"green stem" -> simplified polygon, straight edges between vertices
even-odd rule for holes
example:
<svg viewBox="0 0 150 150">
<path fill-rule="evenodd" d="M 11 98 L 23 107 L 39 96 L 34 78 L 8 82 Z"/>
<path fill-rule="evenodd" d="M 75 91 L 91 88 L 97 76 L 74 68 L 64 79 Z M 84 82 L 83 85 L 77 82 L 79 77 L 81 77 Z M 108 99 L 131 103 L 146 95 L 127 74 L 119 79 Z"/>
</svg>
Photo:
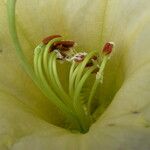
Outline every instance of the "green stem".
<svg viewBox="0 0 150 150">
<path fill-rule="evenodd" d="M 99 84 L 102 80 L 103 78 L 103 74 L 105 66 L 108 60 L 108 56 L 104 56 L 101 64 L 100 67 L 99 71 L 97 72 L 97 76 L 92 88 L 92 90 L 91 90 L 87 105 L 87 109 L 89 114 L 91 113 L 91 106 L 93 98 Z"/>
<path fill-rule="evenodd" d="M 91 74 L 91 73 L 98 67 L 94 66 L 92 67 L 87 71 L 86 72 L 81 79 L 77 87 L 76 88 L 74 94 L 75 92 L 74 97 L 74 104 L 77 105 L 79 104 L 79 95 L 85 82 L 87 79 Z"/>
<path fill-rule="evenodd" d="M 42 58 L 43 54 L 44 50 L 43 52 L 44 49 L 40 49 L 42 50 L 35 55 L 37 55 L 35 60 L 34 61 L 34 65 L 35 69 L 37 72 L 36 71 L 37 75 L 37 76 L 39 80 L 40 85 L 43 87 L 43 91 L 47 91 L 49 96 L 54 98 L 51 99 L 51 101 L 54 101 L 56 105 L 61 105 L 62 103 L 59 99 L 54 93 L 47 83 L 46 79 L 45 79 L 42 67 Z"/>
<path fill-rule="evenodd" d="M 44 51 L 45 45 L 41 44 L 37 46 L 34 51 L 34 71 L 37 77 L 38 75 L 38 70 L 36 66 L 37 66 L 37 61 L 40 54 L 43 49 Z"/>
<path fill-rule="evenodd" d="M 81 64 L 79 69 L 78 70 L 76 77 L 75 83 L 75 87 L 77 87 L 78 84 L 81 78 L 81 77 L 86 65 L 89 61 L 97 52 L 98 51 L 91 51 L 85 58 Z"/>
<path fill-rule="evenodd" d="M 49 95 L 50 98 L 51 96 L 51 101 L 54 101 L 55 105 L 59 107 L 60 108 L 61 106 L 61 110 L 65 111 L 67 113 L 65 113 L 70 119 L 77 127 L 78 129 L 79 127 L 79 130 L 83 132 L 83 130 L 80 125 L 79 122 L 79 121 L 77 117 L 73 111 L 70 107 L 65 107 L 67 106 L 63 103 L 62 102 L 57 96 L 58 95 L 55 95 L 51 88 L 49 86 L 44 76 L 44 73 L 42 67 L 42 61 L 43 57 L 42 57 L 44 52 L 41 50 L 39 54 L 35 63 L 35 68 L 38 68 L 36 69 L 38 74 L 37 74 L 40 79 L 42 84 L 43 84 L 43 90 L 47 92 Z"/>
<path fill-rule="evenodd" d="M 48 71 L 48 61 L 49 55 L 48 55 L 50 52 L 51 45 L 55 42 L 57 42 L 61 40 L 60 36 L 59 38 L 57 38 L 50 40 L 48 44 L 46 45 L 43 56 L 43 64 L 46 76 L 49 81 L 49 75 L 47 69 Z"/>
<path fill-rule="evenodd" d="M 81 65 L 82 64 L 77 64 L 79 65 L 75 67 L 77 68 L 74 67 L 74 70 L 71 75 L 69 83 L 69 93 L 72 98 L 74 95 L 74 91 L 75 85 L 74 85 L 77 73 Z"/>
<path fill-rule="evenodd" d="M 50 83 L 54 90 L 62 101 L 69 107 L 72 108 L 73 106 L 71 102 L 71 98 L 65 93 L 64 89 L 63 89 L 58 76 L 56 65 L 56 54 L 55 52 L 51 52 L 50 54 L 48 67 L 48 71 L 51 81 L 51 83 Z"/>
<path fill-rule="evenodd" d="M 49 65 L 50 72 L 53 77 L 53 83 L 54 81 L 53 85 L 54 83 L 57 87 L 56 86 L 57 90 L 59 96 L 60 94 L 60 98 L 63 99 L 66 104 L 67 105 L 69 105 L 67 106 L 73 110 L 71 111 L 75 111 L 75 113 L 77 113 L 73 106 L 71 99 L 65 92 L 63 88 L 62 87 L 62 86 L 58 77 L 56 65 L 56 53 L 54 52 L 52 52 L 51 56 L 50 60 L 51 58 L 50 64 L 51 62 L 51 68 Z M 84 123 L 85 125 L 85 121 L 82 121 L 83 119 L 81 115 L 76 115 L 78 116 L 78 120 L 81 128 L 83 131 L 84 132 L 88 130 L 89 126 L 90 125 L 85 126 Z"/>
<path fill-rule="evenodd" d="M 71 67 L 70 66 L 69 79 L 69 86 L 70 84 L 72 79 L 73 73 L 75 69 L 76 65 L 76 63 L 77 62 L 73 61 Z M 68 88 L 70 89 L 71 87 Z M 69 90 L 69 91 L 70 91 L 70 90 Z"/>
<path fill-rule="evenodd" d="M 21 65 L 29 76 L 33 79 L 36 84 L 38 84 L 37 81 L 35 74 L 31 66 L 27 60 L 24 54 L 23 55 L 22 47 L 21 47 L 19 39 L 17 33 L 15 17 L 15 8 L 16 0 L 8 0 L 7 3 L 8 3 L 7 6 L 8 18 L 9 26 L 10 34 L 16 50 L 17 56 L 18 54 L 19 60 Z"/>
<path fill-rule="evenodd" d="M 85 82 L 87 79 L 96 68 L 96 66 L 91 67 L 87 72 L 86 70 L 86 72 L 81 79 L 78 85 L 75 90 L 74 95 L 74 106 L 81 115 L 82 116 L 84 117 L 81 117 L 86 119 L 83 120 L 85 125 L 86 123 L 88 128 L 90 125 L 90 115 L 89 117 L 87 112 L 86 114 L 86 110 L 83 110 L 83 108 L 82 104 L 80 100 L 80 93 L 85 83 Z"/>
<path fill-rule="evenodd" d="M 16 0 L 8 0 L 7 2 L 7 6 L 8 18 L 10 34 L 18 57 L 21 65 L 22 67 L 25 71 L 30 77 L 34 82 L 40 89 L 46 97 L 48 97 L 49 100 L 57 106 L 60 110 L 66 114 L 66 116 L 76 124 L 79 124 L 75 121 L 78 120 L 72 111 L 67 108 L 56 96 L 50 89 L 49 91 L 49 86 L 45 83 L 43 84 L 37 77 L 32 67 L 27 60 L 24 54 L 18 37 L 17 32 L 16 25 L 15 10 Z M 81 126 L 79 130 L 82 132 L 85 132 L 83 131 L 82 131 Z M 36 57 L 38 57 L 37 55 Z"/>
</svg>

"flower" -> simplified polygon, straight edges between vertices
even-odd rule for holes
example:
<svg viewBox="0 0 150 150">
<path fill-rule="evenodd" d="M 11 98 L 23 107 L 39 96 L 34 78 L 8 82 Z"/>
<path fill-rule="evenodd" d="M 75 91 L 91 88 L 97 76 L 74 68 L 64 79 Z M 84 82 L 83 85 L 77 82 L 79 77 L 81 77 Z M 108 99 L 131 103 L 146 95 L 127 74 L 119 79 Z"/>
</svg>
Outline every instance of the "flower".
<svg viewBox="0 0 150 150">
<path fill-rule="evenodd" d="M 95 149 L 93 150 L 102 149 L 112 150 L 121 149 L 150 149 L 149 138 L 150 134 L 149 129 L 150 124 L 149 115 L 150 109 L 149 104 L 150 96 L 149 92 L 150 88 L 150 72 L 149 57 L 150 59 L 149 45 L 150 33 L 149 28 L 150 14 L 149 9 L 150 5 L 148 0 L 135 0 L 131 1 L 127 0 L 94 0 L 92 3 L 88 0 L 79 1 L 81 0 L 66 0 L 24 1 L 17 1 L 16 16 L 17 27 L 19 35 L 19 39 L 23 48 L 25 54 L 31 64 L 33 59 L 33 49 L 38 45 L 42 38 L 50 34 L 59 34 L 63 35 L 68 39 L 74 39 L 82 49 L 88 51 L 101 49 L 105 43 L 112 40 L 115 44 L 115 50 L 105 70 L 104 81 L 99 90 L 99 94 L 98 99 L 108 102 L 112 101 L 104 112 L 90 128 L 86 134 L 72 133 L 70 131 L 53 125 L 54 124 L 61 126 L 66 123 L 62 114 L 41 92 L 20 66 L 8 29 L 7 11 L 6 6 L 6 1 L 1 0 L 0 5 L 1 10 L 0 23 L 0 50 L 1 48 L 0 59 L 1 70 L 0 73 L 0 126 L 0 149 L 5 149 L 22 150 L 26 149 L 30 150 L 53 149 Z M 66 86 L 65 75 L 66 66 L 61 68 L 62 80 L 64 80 L 64 86 Z"/>
</svg>

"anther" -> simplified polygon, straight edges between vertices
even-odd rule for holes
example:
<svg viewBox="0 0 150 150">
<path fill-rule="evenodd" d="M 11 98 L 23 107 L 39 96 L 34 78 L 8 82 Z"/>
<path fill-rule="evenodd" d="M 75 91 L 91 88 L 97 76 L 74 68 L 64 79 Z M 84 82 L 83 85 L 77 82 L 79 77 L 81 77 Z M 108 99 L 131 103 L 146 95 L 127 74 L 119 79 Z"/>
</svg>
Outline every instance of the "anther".
<svg viewBox="0 0 150 150">
<path fill-rule="evenodd" d="M 98 72 L 99 70 L 98 66 L 92 73 L 94 74 Z"/>
<path fill-rule="evenodd" d="M 55 42 L 52 46 L 52 49 L 58 49 L 62 51 L 69 51 L 70 49 L 70 48 L 74 47 L 75 43 L 74 41 L 57 41 L 59 42 Z"/>
<path fill-rule="evenodd" d="M 60 51 L 59 50 L 59 55 L 57 55 L 57 59 L 59 60 L 63 60 L 68 56 L 66 54 Z M 54 50 L 57 51 L 58 53 L 58 50 Z"/>
<path fill-rule="evenodd" d="M 64 56 L 59 52 L 61 51 L 55 50 L 53 51 L 56 52 L 57 56 L 56 54 L 57 58 L 57 59 L 62 60 L 64 59 Z"/>
<path fill-rule="evenodd" d="M 88 53 L 82 52 L 84 53 L 78 53 L 75 55 L 74 56 L 73 58 L 72 56 L 72 60 L 74 60 L 76 62 L 82 62 L 87 54 Z"/>
<path fill-rule="evenodd" d="M 61 106 L 66 109 L 67 114 L 71 112 L 72 113 L 73 121 L 77 124 L 77 128 L 83 132 L 87 131 L 90 125 L 90 121 L 93 113 L 93 108 L 92 101 L 96 92 L 98 85 L 103 82 L 103 78 L 104 70 L 106 64 L 109 59 L 110 55 L 109 55 L 112 51 L 114 44 L 113 42 L 109 42 L 105 44 L 102 53 L 102 58 L 98 55 L 97 51 L 93 51 L 89 53 L 83 52 L 77 52 L 75 49 L 75 42 L 70 40 L 62 40 L 61 35 L 53 35 L 47 37 L 43 39 L 41 44 L 35 48 L 34 62 L 34 66 L 35 72 L 38 78 L 45 84 L 44 88 L 49 95 L 55 97 L 57 104 L 61 109 Z M 62 83 L 60 82 L 59 75 L 57 71 L 57 60 L 61 62 L 70 62 L 71 66 L 69 74 L 69 78 L 68 87 L 69 93 L 66 92 L 64 88 Z M 82 91 L 84 87 L 85 83 L 92 73 L 94 74 L 95 80 L 93 86 L 89 95 L 89 100 L 80 103 L 80 97 L 84 91 Z M 71 103 L 70 99 L 74 99 Z M 48 93 L 51 92 L 51 95 Z"/>
<path fill-rule="evenodd" d="M 66 54 L 60 51 L 60 53 L 63 57 L 64 59 L 67 55 Z"/>
<path fill-rule="evenodd" d="M 52 35 L 50 36 L 49 36 L 45 38 L 42 40 L 43 44 L 45 44 L 45 45 L 49 43 L 49 41 L 50 41 L 55 38 L 62 37 L 59 35 Z"/>
<path fill-rule="evenodd" d="M 97 56 L 93 56 L 92 58 L 93 60 L 97 60 Z"/>
<path fill-rule="evenodd" d="M 57 47 L 57 46 L 62 45 L 65 47 L 69 47 L 67 48 L 72 47 L 73 47 L 75 43 L 74 41 L 58 41 L 60 42 L 55 42 L 53 45 Z"/>
<path fill-rule="evenodd" d="M 109 42 L 105 44 L 103 48 L 103 53 L 107 55 L 111 53 L 114 46 L 114 43 L 113 42 Z"/>
<path fill-rule="evenodd" d="M 90 67 L 94 65 L 96 63 L 94 63 L 98 58 L 98 57 L 94 55 L 89 61 L 86 65 L 86 67 Z"/>
<path fill-rule="evenodd" d="M 93 62 L 88 62 L 86 65 L 86 67 L 90 67 L 94 65 Z"/>
</svg>

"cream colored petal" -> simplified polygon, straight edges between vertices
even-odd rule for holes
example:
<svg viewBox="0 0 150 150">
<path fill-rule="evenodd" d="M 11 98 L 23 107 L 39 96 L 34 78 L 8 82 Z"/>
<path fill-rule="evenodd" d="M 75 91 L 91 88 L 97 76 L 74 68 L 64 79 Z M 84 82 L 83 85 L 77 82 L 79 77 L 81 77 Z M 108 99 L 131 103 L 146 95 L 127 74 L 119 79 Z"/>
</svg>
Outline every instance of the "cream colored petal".
<svg viewBox="0 0 150 150">
<path fill-rule="evenodd" d="M 5 1 L 0 1 L 0 13 L 1 11 L 0 20 L 0 89 L 1 89 L 14 95 L 29 107 L 30 107 L 35 111 L 36 111 L 38 115 L 49 122 L 53 122 L 57 123 L 61 121 L 59 121 L 62 116 L 60 115 L 57 115 L 61 117 L 59 118 L 54 117 L 53 113 L 57 114 L 61 114 L 56 108 L 41 92 L 34 84 L 33 82 L 27 75 L 21 67 L 18 60 L 13 44 L 12 44 L 8 29 L 7 15 L 6 8 L 6 3 L 3 2 Z M 30 51 L 30 53 L 26 53 L 28 57 L 28 59 L 32 60 L 32 58 L 30 58 L 33 54 L 33 49 L 31 49 L 31 47 L 30 42 L 26 41 L 27 40 L 22 39 L 24 44 L 23 50 L 24 48 L 25 52 Z M 33 44 L 32 41 L 31 44 Z"/>
<path fill-rule="evenodd" d="M 20 1 L 18 0 L 17 5 L 17 21 L 18 29 L 21 41 L 26 54 L 32 62 L 33 50 L 34 46 L 40 42 L 43 37 L 50 34 L 55 34 L 55 33 L 64 35 L 76 40 L 80 46 L 84 50 L 88 50 L 99 49 L 107 41 L 114 41 L 116 44 L 116 49 L 110 65 L 108 67 L 105 77 L 108 80 L 104 82 L 111 87 L 110 85 L 115 85 L 109 97 L 113 95 L 120 86 L 124 78 L 122 72 L 123 70 L 125 73 L 124 67 L 127 63 L 129 58 L 128 54 L 132 60 L 132 54 L 137 57 L 135 54 L 131 53 L 133 51 L 133 47 L 136 48 L 133 43 L 143 29 L 146 23 L 148 25 L 149 9 L 149 0 L 139 1 L 130 1 L 122 0 L 121 2 L 118 0 L 94 0 L 91 4 L 91 1 L 87 0 L 83 0 L 82 3 L 78 0 L 71 0 L 63 1 L 65 0 L 55 1 L 26 1 L 24 0 Z M 3 29 L 2 36 L 8 43 L 0 42 L 5 45 L 3 46 L 10 45 L 10 40 L 7 41 L 8 33 L 7 28 Z M 5 18 L 2 25 L 6 24 L 6 14 L 5 10 L 4 17 L 1 19 Z M 146 59 L 144 55 L 142 60 L 147 60 L 149 56 L 148 54 Z M 14 59 L 17 60 L 14 56 L 14 52 L 10 60 Z M 141 61 L 136 61 L 137 68 Z M 114 78 L 117 78 L 116 84 L 114 84 Z M 147 49 L 147 44 L 145 47 L 140 47 L 143 49 Z M 4 5 L 3 0 L 0 5 Z M 109 88 L 104 91 L 110 90 Z M 10 58 L 4 58 L 5 60 Z"/>
<path fill-rule="evenodd" d="M 76 150 L 89 150 L 93 149 L 95 150 L 104 149 L 111 150 L 122 149 L 135 150 L 139 149 L 148 150 L 150 147 L 149 139 L 150 133 L 150 117 L 149 113 L 150 107 L 149 94 L 150 86 L 149 88 L 150 80 L 150 68 L 149 64 L 148 64 L 137 72 L 133 74 L 126 80 L 121 88 L 116 95 L 112 103 L 107 110 L 97 122 L 93 125 L 88 133 L 84 135 L 76 134 L 72 134 L 62 129 L 56 128 L 45 123 L 39 123 L 39 120 L 35 120 L 36 123 L 34 131 L 31 127 L 32 133 L 21 137 L 13 144 L 12 149 L 15 150 L 26 150 L 24 149 L 33 150 L 39 150 L 44 148 L 46 150 L 62 149 L 67 150 L 71 149 Z M 23 117 L 31 124 L 34 124 L 33 120 L 31 116 L 26 118 L 22 113 L 18 113 Z M 24 128 L 25 134 L 29 130 L 27 125 L 20 121 L 21 127 L 19 128 Z M 12 120 L 15 120 L 12 115 L 16 116 L 16 113 L 11 113 Z M 15 108 L 20 110 L 20 106 Z M 14 126 L 17 126 L 15 121 Z M 16 117 L 20 117 L 20 115 Z"/>
<path fill-rule="evenodd" d="M 63 129 L 53 126 L 42 119 L 31 109 L 22 103 L 21 101 L 14 97 L 8 94 L 9 93 L 0 92 L 0 148 L 1 150 L 12 149 L 17 149 L 17 143 L 19 143 L 25 138 L 34 136 L 35 134 L 39 134 L 37 137 L 41 138 L 40 137 L 41 132 L 42 133 L 47 135 L 47 131 L 50 140 L 54 138 L 68 134 L 68 132 Z M 33 145 L 32 144 L 32 140 L 31 139 L 28 143 L 24 145 L 25 147 L 19 149 L 32 149 Z M 39 144 L 41 143 L 41 147 L 43 144 L 39 140 Z M 45 142 L 49 145 L 49 141 Z M 38 150 L 38 142 L 36 146 Z"/>
<path fill-rule="evenodd" d="M 127 74 L 131 72 L 149 59 L 148 43 L 149 41 L 149 33 L 146 34 L 150 18 L 149 0 L 139 1 L 141 0 L 134 1 L 122 0 L 120 3 L 120 0 L 94 0 L 91 4 L 91 0 L 83 0 L 82 2 L 79 0 L 68 0 L 66 1 L 62 0 L 60 1 L 50 1 L 38 2 L 33 1 L 28 2 L 28 5 L 24 8 L 25 4 L 27 4 L 27 1 L 18 1 L 18 25 L 20 21 L 22 30 L 27 31 L 26 36 L 30 41 L 34 41 L 34 43 L 38 43 L 41 38 L 50 33 L 58 33 L 62 34 L 71 39 L 75 39 L 78 43 L 80 48 L 83 50 L 101 50 L 103 45 L 108 41 L 113 41 L 116 45 L 115 51 L 105 73 L 103 89 L 101 96 L 104 99 L 112 99 L 115 93 L 120 87 Z M 28 12 L 30 14 L 29 16 L 24 12 Z M 143 53 L 142 48 L 147 52 Z M 37 26 L 33 30 L 32 26 Z M 28 22 L 28 24 L 24 24 L 23 22 Z M 48 7 L 43 3 L 46 3 Z M 42 19 L 36 19 L 40 17 Z M 141 36 L 145 38 L 141 39 Z M 34 9 L 34 13 L 32 13 Z"/>
<path fill-rule="evenodd" d="M 150 132 L 149 128 L 150 122 L 149 114 L 150 110 L 149 104 L 150 96 L 149 92 L 150 90 L 150 67 L 149 60 L 150 56 L 149 51 L 149 21 L 149 1 L 147 0 L 140 1 L 116 0 L 105 1 L 95 0 L 91 3 L 89 0 L 81 1 L 77 0 L 60 1 L 57 7 L 55 2 L 50 6 L 56 13 L 57 17 L 45 22 L 46 26 L 50 25 L 48 31 L 51 31 L 51 25 L 48 21 L 52 21 L 52 24 L 58 26 L 59 22 L 58 18 L 62 15 L 66 19 L 61 22 L 65 21 L 66 26 L 61 25 L 58 32 L 66 34 L 68 31 L 68 36 L 69 36 L 77 40 L 83 48 L 88 50 L 97 49 L 102 46 L 105 41 L 114 41 L 116 44 L 116 50 L 107 68 L 102 97 L 100 98 L 111 99 L 115 92 L 119 89 L 107 110 L 91 128 L 90 132 L 84 135 L 75 134 L 71 134 L 64 130 L 56 128 L 41 120 L 31 113 L 28 113 L 28 109 L 21 105 L 13 98 L 7 95 L 2 95 L 1 98 L 0 112 L 2 120 L 0 122 L 2 126 L 2 137 L 1 147 L 6 149 L 10 147 L 14 150 L 22 150 L 26 149 L 37 150 L 61 149 L 88 150 L 94 149 L 95 150 L 102 149 L 107 150 L 126 149 L 130 150 L 139 149 L 150 150 L 149 140 Z M 41 4 L 30 5 L 34 1 L 27 1 L 30 3 L 25 7 L 21 7 L 20 13 L 18 12 L 18 23 L 25 29 L 21 31 L 26 31 L 28 27 L 31 34 L 27 32 L 27 36 L 31 35 L 29 41 L 35 41 L 35 44 L 46 33 L 41 22 L 39 30 L 43 30 L 42 34 L 38 32 L 36 27 L 32 30 L 31 25 L 44 21 L 35 20 L 34 16 L 30 15 L 25 17 L 21 16 L 26 12 L 38 11 L 35 6 L 40 6 L 40 16 L 42 13 L 42 9 L 44 12 L 46 7 L 46 12 L 50 11 L 47 7 L 49 3 L 40 2 Z M 21 1 L 17 4 L 19 10 L 19 5 L 25 4 L 25 1 Z M 23 25 L 23 19 L 27 23 Z M 27 49 L 27 55 L 31 55 Z M 22 8 L 27 8 L 26 11 Z M 48 18 L 51 18 L 49 13 Z"/>
<path fill-rule="evenodd" d="M 42 120 L 30 109 L 23 104 L 18 100 L 8 94 L 0 93 L 0 129 L 1 127 L 0 134 L 0 149 L 25 150 L 42 150 L 40 149 L 49 150 L 61 149 L 67 150 L 71 149 L 76 150 L 88 150 L 95 149 L 93 150 L 105 149 L 109 150 L 124 149 L 132 150 L 141 149 L 150 149 L 149 138 L 150 134 L 149 99 L 149 92 L 150 88 L 145 89 L 145 87 L 148 87 L 150 80 L 146 80 L 150 73 L 145 74 L 145 72 L 150 72 L 150 67 L 147 66 L 140 70 L 135 74 L 134 74 L 125 82 L 120 90 L 115 97 L 111 105 L 108 109 L 98 121 L 93 125 L 88 133 L 84 135 L 78 134 L 77 133 L 73 134 L 63 129 L 53 126 Z M 135 86 L 140 88 L 134 88 Z"/>
<path fill-rule="evenodd" d="M 116 44 L 114 52 L 110 61 L 106 69 L 104 77 L 104 82 L 103 86 L 100 91 L 101 92 L 100 96 L 104 101 L 108 100 L 112 100 L 116 92 L 121 86 L 126 77 L 127 78 L 137 69 L 148 62 L 150 58 L 149 44 L 150 36 L 149 26 L 150 18 L 150 9 L 149 1 L 147 0 L 142 1 L 138 0 L 129 1 L 127 0 L 96 0 L 92 2 L 87 0 L 77 8 L 71 8 L 72 5 L 75 5 L 76 1 L 70 1 L 67 7 L 70 8 L 66 14 L 69 16 L 68 23 L 68 27 L 74 38 L 77 39 L 84 49 L 90 50 L 97 49 L 101 50 L 101 47 L 108 41 L 112 41 Z M 68 13 L 72 11 L 74 14 Z"/>
<path fill-rule="evenodd" d="M 77 143 L 81 141 L 79 140 L 83 137 L 79 134 L 73 134 L 68 131 L 55 126 L 50 124 L 39 118 L 35 112 L 22 103 L 16 98 L 8 94 L 9 93 L 0 92 L 0 149 L 3 150 L 11 149 L 12 150 L 38 150 L 45 149 L 43 150 L 56 149 L 76 149 L 80 148 L 78 144 Z"/>
</svg>

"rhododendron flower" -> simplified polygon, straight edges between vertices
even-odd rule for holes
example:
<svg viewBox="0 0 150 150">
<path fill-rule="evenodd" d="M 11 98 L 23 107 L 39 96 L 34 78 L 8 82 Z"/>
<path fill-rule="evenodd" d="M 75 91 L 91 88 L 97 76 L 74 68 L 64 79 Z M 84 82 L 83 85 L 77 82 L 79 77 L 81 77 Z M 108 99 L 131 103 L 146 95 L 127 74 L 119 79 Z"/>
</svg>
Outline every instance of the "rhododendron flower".
<svg viewBox="0 0 150 150">
<path fill-rule="evenodd" d="M 150 149 L 149 139 L 150 135 L 150 68 L 149 62 L 150 56 L 149 44 L 150 38 L 150 4 L 149 0 L 92 0 L 46 0 L 42 1 L 36 0 L 1 0 L 0 3 L 0 74 L 0 149 L 5 150 L 9 149 L 14 150 L 72 150 L 115 150 L 119 149 L 134 150 L 146 150 Z"/>
</svg>

